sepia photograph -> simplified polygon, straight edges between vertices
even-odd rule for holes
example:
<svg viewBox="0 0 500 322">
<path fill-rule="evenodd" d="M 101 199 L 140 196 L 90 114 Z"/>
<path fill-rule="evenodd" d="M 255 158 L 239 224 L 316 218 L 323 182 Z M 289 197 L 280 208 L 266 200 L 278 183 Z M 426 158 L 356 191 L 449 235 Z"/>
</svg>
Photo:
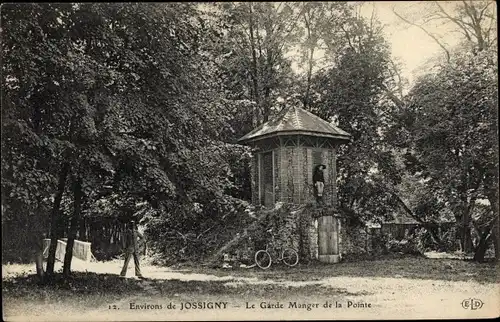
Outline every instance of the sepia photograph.
<svg viewBox="0 0 500 322">
<path fill-rule="evenodd" d="M 454 1 L 143 2 L 5 3 L 0 5 L 1 75 L 1 142 L 2 312 L 4 321 L 196 321 L 466 319 L 500 317 L 500 261 L 497 3 L 493 1 Z"/>
</svg>

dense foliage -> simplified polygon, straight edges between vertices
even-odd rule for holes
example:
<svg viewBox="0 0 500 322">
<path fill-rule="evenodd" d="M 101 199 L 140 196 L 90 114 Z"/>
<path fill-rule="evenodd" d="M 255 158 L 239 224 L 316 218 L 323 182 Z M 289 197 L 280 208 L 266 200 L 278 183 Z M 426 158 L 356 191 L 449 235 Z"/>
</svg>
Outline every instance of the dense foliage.
<svg viewBox="0 0 500 322">
<path fill-rule="evenodd" d="M 439 69 L 436 74 L 430 74 L 419 80 L 408 96 L 408 106 L 400 113 L 401 121 L 397 126 L 395 144 L 404 149 L 409 171 L 414 175 L 416 180 L 424 180 L 425 184 L 423 192 L 427 194 L 426 201 L 422 200 L 421 206 L 428 205 L 428 213 L 444 208 L 450 209 L 461 228 L 460 238 L 462 249 L 471 252 L 473 245 L 471 230 L 477 235 L 478 243 L 483 239 L 488 240 L 492 236 L 490 232 L 497 219 L 495 208 L 497 204 L 498 166 L 497 141 L 498 129 L 497 123 L 498 93 L 497 76 L 498 70 L 493 53 L 484 51 L 477 54 L 467 53 L 454 59 L 448 64 Z"/>
<path fill-rule="evenodd" d="M 359 223 L 392 219 L 393 214 L 404 212 L 423 224 L 436 240 L 433 223 L 453 218 L 461 228 L 462 249 L 482 253 L 492 239 L 498 241 L 498 179 L 497 72 L 496 53 L 485 48 L 457 51 L 454 58 L 419 80 L 406 97 L 402 93 L 405 86 L 376 17 L 360 17 L 356 3 L 300 3 L 130 4 L 10 4 L 2 6 L 2 224 L 5 260 L 32 260 L 42 237 L 93 240 L 102 238 L 113 239 L 122 222 L 135 215 L 146 224 L 152 247 L 163 257 L 175 259 L 204 255 L 234 230 L 244 216 L 250 197 L 250 149 L 234 144 L 236 139 L 292 103 L 302 106 L 353 134 L 353 142 L 339 149 L 339 209 Z M 97 236 L 94 227 L 104 222 L 112 228 Z M 52 273 L 55 248 L 50 249 L 48 273 Z M 71 255 L 69 251 L 64 272 L 70 273 Z"/>
<path fill-rule="evenodd" d="M 213 34 L 195 19 L 197 12 L 191 3 L 177 6 L 166 4 L 127 5 L 123 4 L 37 5 L 6 5 L 2 11 L 4 42 L 2 109 L 3 189 L 3 219 L 18 220 L 17 214 L 31 213 L 33 218 L 30 222 L 51 221 L 51 238 L 62 237 L 68 217 L 72 218 L 68 234 L 74 233 L 82 214 L 95 214 L 96 205 L 104 198 L 115 200 L 101 215 L 114 211 L 114 216 L 125 217 L 136 210 L 131 206 L 142 200 L 190 229 L 192 223 L 190 215 L 200 208 L 210 217 L 209 203 L 226 203 L 224 195 L 234 193 L 232 186 L 245 184 L 232 179 L 231 168 L 226 160 L 240 160 L 244 149 L 221 142 L 218 137 L 226 128 L 227 116 L 221 112 L 227 104 L 213 75 L 213 58 L 204 47 Z M 73 203 L 72 207 L 61 207 L 61 203 Z M 45 206 L 45 213 L 36 209 Z M 51 219 L 46 218 L 51 209 Z"/>
</svg>

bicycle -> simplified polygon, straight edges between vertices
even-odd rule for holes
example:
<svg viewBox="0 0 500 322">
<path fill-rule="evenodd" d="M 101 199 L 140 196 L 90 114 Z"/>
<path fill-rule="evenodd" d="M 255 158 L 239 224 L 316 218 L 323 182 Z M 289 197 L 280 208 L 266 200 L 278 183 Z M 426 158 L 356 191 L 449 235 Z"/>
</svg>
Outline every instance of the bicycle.
<svg viewBox="0 0 500 322">
<path fill-rule="evenodd" d="M 274 254 L 276 259 L 274 261 L 278 262 L 282 261 L 286 266 L 292 267 L 298 264 L 299 258 L 297 251 L 291 248 L 287 247 L 280 248 L 276 246 L 275 238 L 270 229 L 270 230 L 266 231 L 271 234 L 271 242 L 267 244 L 265 249 L 256 252 L 254 258 L 255 263 L 258 267 L 262 269 L 266 269 L 270 267 L 273 261 L 272 256 L 271 256 L 270 252 Z"/>
</svg>

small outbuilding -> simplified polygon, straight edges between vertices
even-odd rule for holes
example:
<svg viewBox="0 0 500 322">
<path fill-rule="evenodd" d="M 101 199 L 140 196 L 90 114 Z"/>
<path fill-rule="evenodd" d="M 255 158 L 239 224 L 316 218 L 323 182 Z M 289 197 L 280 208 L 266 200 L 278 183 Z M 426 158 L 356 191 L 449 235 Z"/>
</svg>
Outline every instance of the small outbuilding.
<svg viewBox="0 0 500 322">
<path fill-rule="evenodd" d="M 336 171 L 337 149 L 340 144 L 349 142 L 351 138 L 350 134 L 315 115 L 299 107 L 289 106 L 282 111 L 277 117 L 263 124 L 239 139 L 239 142 L 254 147 L 255 153 L 252 168 L 252 204 L 272 207 L 277 202 L 303 204 L 315 200 L 313 180 L 313 172 L 316 166 L 322 164 L 326 166 L 324 173 L 324 195 L 323 199 L 326 205 L 335 207 L 337 191 L 336 184 Z"/>
<path fill-rule="evenodd" d="M 337 152 L 339 144 L 348 143 L 351 139 L 350 134 L 315 115 L 297 106 L 289 106 L 279 113 L 276 117 L 245 135 L 238 142 L 254 147 L 254 156 L 251 168 L 252 204 L 272 209 L 277 202 L 295 205 L 304 205 L 318 203 L 313 215 L 310 211 L 302 212 L 301 218 L 294 217 L 298 212 L 287 214 L 285 220 L 290 229 L 285 229 L 286 241 L 294 241 L 292 246 L 301 249 L 301 253 L 310 258 L 316 258 L 323 262 L 334 263 L 340 261 L 341 220 L 336 211 L 337 196 L 336 175 Z M 315 171 L 322 164 L 324 169 L 320 176 L 314 176 Z M 318 181 L 317 177 L 321 178 L 322 194 L 318 193 L 320 188 L 312 181 Z M 289 231 L 299 231 L 294 234 Z"/>
</svg>

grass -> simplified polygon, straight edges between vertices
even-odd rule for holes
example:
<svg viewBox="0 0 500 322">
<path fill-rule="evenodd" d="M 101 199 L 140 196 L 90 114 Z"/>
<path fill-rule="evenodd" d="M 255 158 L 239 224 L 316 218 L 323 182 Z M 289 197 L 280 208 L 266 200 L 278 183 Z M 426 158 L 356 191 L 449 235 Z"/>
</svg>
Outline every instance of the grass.
<svg viewBox="0 0 500 322">
<path fill-rule="evenodd" d="M 116 275 L 78 272 L 74 272 L 68 280 L 63 280 L 61 274 L 56 274 L 53 283 L 49 284 L 39 284 L 36 275 L 32 274 L 28 275 L 20 275 L 4 279 L 2 282 L 2 296 L 6 299 L 14 306 L 19 305 L 21 309 L 25 303 L 29 303 L 42 304 L 46 307 L 55 307 L 63 308 L 69 304 L 73 309 L 80 310 L 85 310 L 92 307 L 97 307 L 103 303 L 119 299 L 130 294 L 135 294 L 143 289 L 136 280 L 122 279 Z"/>
<path fill-rule="evenodd" d="M 340 294 L 347 295 L 361 295 L 359 294 L 349 293 L 345 290 L 326 287 L 314 283 L 306 285 L 293 287 L 279 284 L 271 284 L 255 285 L 240 283 L 235 279 L 224 280 L 190 281 L 171 279 L 138 280 L 121 278 L 116 275 L 76 272 L 65 282 L 60 274 L 56 275 L 55 282 L 48 285 L 39 285 L 35 275 L 13 277 L 3 281 L 2 293 L 6 297 L 13 299 L 21 299 L 25 301 L 42 302 L 46 304 L 54 304 L 70 299 L 81 308 L 98 306 L 104 298 L 108 302 L 129 296 L 161 295 L 167 298 L 172 298 L 181 294 L 189 296 L 237 296 L 244 295 L 252 297 L 259 297 L 272 295 L 278 298 L 285 298 L 291 294 L 299 293 L 303 296 Z"/>
<path fill-rule="evenodd" d="M 63 312 L 68 309 L 83 312 L 91 308 L 105 307 L 110 303 L 131 299 L 155 298 L 160 299 L 197 300 L 201 298 L 224 299 L 242 298 L 246 299 L 271 298 L 275 300 L 294 298 L 330 297 L 342 298 L 354 296 L 366 296 L 381 291 L 374 288 L 344 289 L 332 284 L 326 286 L 320 281 L 332 277 L 341 277 L 388 278 L 475 282 L 481 284 L 498 283 L 499 277 L 498 266 L 493 263 L 480 264 L 468 261 L 449 259 L 433 259 L 406 256 L 399 258 L 383 258 L 376 260 L 362 260 L 328 265 L 319 263 L 303 264 L 292 268 L 276 265 L 267 270 L 239 268 L 230 269 L 212 268 L 197 266 L 183 267 L 182 274 L 196 273 L 226 277 L 225 279 L 187 280 L 160 278 L 146 280 L 124 279 L 115 274 L 107 274 L 91 272 L 74 272 L 68 280 L 63 280 L 61 274 L 57 274 L 53 283 L 49 285 L 38 285 L 36 277 L 32 272 L 21 270 L 19 274 L 3 277 L 2 294 L 11 312 L 25 311 L 28 305 L 33 315 L 43 315 L 44 310 Z M 248 283 L 243 278 L 254 278 L 258 283 Z"/>
<path fill-rule="evenodd" d="M 171 297 L 177 294 L 195 294 L 196 297 L 203 296 L 218 296 L 239 297 L 243 295 L 246 297 L 259 298 L 270 296 L 274 298 L 286 298 L 291 295 L 300 293 L 301 297 L 323 295 L 363 295 L 358 293 L 349 293 L 345 289 L 326 287 L 322 285 L 313 283 L 312 284 L 291 286 L 282 284 L 265 284 L 259 285 L 247 284 L 235 280 L 213 281 L 191 281 L 169 280 L 154 280 L 154 286 L 162 296 Z"/>
<path fill-rule="evenodd" d="M 496 283 L 500 280 L 498 266 L 495 262 L 481 263 L 456 259 L 433 259 L 417 256 L 405 256 L 400 258 L 389 257 L 373 260 L 365 260 L 346 262 L 335 264 L 325 264 L 316 262 L 308 264 L 302 264 L 292 268 L 276 265 L 267 270 L 236 268 L 229 269 L 190 267 L 191 272 L 210 274 L 221 276 L 230 275 L 244 277 L 257 277 L 261 279 L 286 280 L 296 281 L 317 280 L 330 277 L 341 276 L 364 277 L 399 277 L 415 279 L 423 279 L 453 281 L 467 281 L 471 280 L 481 283 Z"/>
</svg>

